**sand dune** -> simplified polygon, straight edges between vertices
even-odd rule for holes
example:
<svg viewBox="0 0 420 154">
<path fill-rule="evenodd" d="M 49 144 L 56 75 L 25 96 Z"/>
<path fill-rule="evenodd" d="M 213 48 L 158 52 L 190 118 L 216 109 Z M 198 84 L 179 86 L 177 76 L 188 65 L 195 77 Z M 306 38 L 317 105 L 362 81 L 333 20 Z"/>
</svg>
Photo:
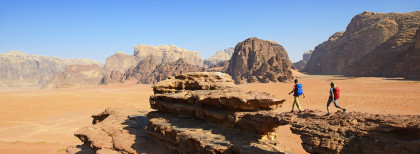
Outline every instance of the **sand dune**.
<svg viewBox="0 0 420 154">
<path fill-rule="evenodd" d="M 16 88 L 0 88 L 0 153 L 65 153 L 62 149 L 81 142 L 72 134 L 78 129 L 91 123 L 90 115 L 98 113 L 109 107 L 119 107 L 150 111 L 148 100 L 153 93 L 150 85 L 135 84 L 135 80 L 124 84 L 81 88 L 50 89 Z M 306 97 L 301 99 L 302 109 L 318 109 L 326 112 L 326 102 L 328 98 L 329 83 L 333 81 L 341 88 L 341 96 L 338 104 L 350 111 L 357 111 L 378 114 L 405 114 L 418 115 L 420 108 L 420 81 L 409 81 L 396 78 L 352 78 L 336 76 L 320 76 L 300 75 Z M 277 112 L 290 112 L 293 99 L 288 93 L 292 87 L 292 83 L 254 83 L 239 85 L 243 89 L 267 92 L 288 99 L 282 107 Z M 281 141 L 289 141 L 285 144 L 290 146 L 298 153 L 305 153 L 300 145 L 300 138 L 289 131 L 287 127 L 282 127 L 277 131 Z M 334 113 L 337 109 L 331 105 L 330 110 Z"/>
</svg>

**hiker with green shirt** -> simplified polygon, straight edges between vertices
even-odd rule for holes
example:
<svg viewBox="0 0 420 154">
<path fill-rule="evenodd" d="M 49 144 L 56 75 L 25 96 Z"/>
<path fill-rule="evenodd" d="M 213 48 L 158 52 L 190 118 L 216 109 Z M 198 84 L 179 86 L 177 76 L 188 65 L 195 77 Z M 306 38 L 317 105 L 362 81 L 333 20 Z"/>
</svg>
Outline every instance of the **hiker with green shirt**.
<svg viewBox="0 0 420 154">
<path fill-rule="evenodd" d="M 303 92 L 302 85 L 303 84 L 298 83 L 298 80 L 296 79 L 295 78 L 294 83 L 295 83 L 293 89 L 289 94 L 294 93 L 293 95 L 294 97 L 294 103 L 293 103 L 291 112 L 293 113 L 294 111 L 294 106 L 296 105 L 299 110 L 299 113 L 303 112 L 302 111 L 301 107 L 299 103 L 299 96 L 303 95 L 304 98 L 305 96 Z"/>
<path fill-rule="evenodd" d="M 330 106 L 331 102 L 334 102 L 335 107 L 343 110 L 343 113 L 347 112 L 346 111 L 346 109 L 339 106 L 338 107 L 337 100 L 339 99 L 340 95 L 340 90 L 337 86 L 336 88 L 335 85 L 332 81 L 330 84 L 331 87 L 329 91 L 329 98 L 327 104 L 327 109 L 328 113 L 325 115 L 328 116 L 330 115 L 329 108 L 329 104 Z"/>
</svg>

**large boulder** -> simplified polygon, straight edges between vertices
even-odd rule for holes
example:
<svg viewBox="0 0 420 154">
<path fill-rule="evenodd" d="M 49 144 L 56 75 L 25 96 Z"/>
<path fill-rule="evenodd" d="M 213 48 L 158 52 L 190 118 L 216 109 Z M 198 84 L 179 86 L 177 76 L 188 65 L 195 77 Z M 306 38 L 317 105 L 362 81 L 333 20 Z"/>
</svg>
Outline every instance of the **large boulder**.
<svg viewBox="0 0 420 154">
<path fill-rule="evenodd" d="M 0 86 L 39 86 L 44 84 L 48 81 L 52 79 L 57 72 L 63 71 L 66 65 L 80 64 L 83 65 L 95 64 L 99 66 L 104 65 L 99 62 L 93 60 L 85 59 L 66 59 L 55 57 L 51 57 L 36 55 L 31 55 L 27 54 L 17 51 L 11 51 L 6 53 L 0 53 Z"/>
<path fill-rule="evenodd" d="M 418 66 L 407 65 L 403 62 L 406 54 L 414 49 L 416 31 L 420 24 L 420 11 L 408 13 L 376 13 L 365 11 L 352 19 L 345 32 L 340 32 L 335 34 L 328 40 L 316 47 L 305 69 L 306 72 L 316 74 L 339 74 L 355 76 L 382 76 L 391 77 L 408 76 L 412 73 L 411 69 Z"/>
<path fill-rule="evenodd" d="M 240 83 L 244 81 L 251 82 L 259 81 L 260 82 L 281 82 L 290 80 L 294 77 L 291 70 L 292 64 L 288 57 L 288 54 L 282 46 L 276 42 L 266 40 L 262 40 L 257 38 L 249 38 L 244 41 L 239 43 L 238 43 L 231 58 L 229 62 L 229 66 L 227 72 L 229 74 L 232 76 L 236 83 Z"/>
<path fill-rule="evenodd" d="M 97 65 L 96 64 L 93 64 L 89 65 L 67 65 L 62 72 L 58 72 L 58 73 L 54 75 L 53 79 L 49 80 L 46 84 L 43 85 L 43 87 L 48 88 L 60 88 L 80 86 L 85 86 L 98 85 L 100 82 L 102 78 L 105 73 L 103 69 Z"/>
<path fill-rule="evenodd" d="M 153 55 L 157 63 L 173 62 L 178 60 L 182 58 L 187 63 L 193 65 L 202 67 L 203 66 L 203 62 L 198 52 L 194 51 L 190 51 L 186 49 L 182 48 L 179 48 L 174 45 L 169 45 L 171 46 L 165 45 L 153 46 L 147 45 L 141 44 L 143 45 L 136 45 L 134 48 L 134 56 L 135 56 L 140 60 L 144 59 L 145 58 L 149 55 Z"/>
</svg>

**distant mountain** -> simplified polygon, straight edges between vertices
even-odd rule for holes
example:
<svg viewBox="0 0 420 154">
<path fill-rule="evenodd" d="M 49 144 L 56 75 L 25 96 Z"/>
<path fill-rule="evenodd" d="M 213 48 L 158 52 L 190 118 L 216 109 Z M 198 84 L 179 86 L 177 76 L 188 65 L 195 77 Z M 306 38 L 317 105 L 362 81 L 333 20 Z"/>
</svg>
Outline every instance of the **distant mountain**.
<svg viewBox="0 0 420 154">
<path fill-rule="evenodd" d="M 171 46 L 165 45 L 153 46 L 147 45 L 141 44 L 143 45 L 136 45 L 134 48 L 134 53 L 133 55 L 137 57 L 139 61 L 143 59 L 149 55 L 153 55 L 155 59 L 158 64 L 166 62 L 172 62 L 177 61 L 177 60 L 182 58 L 186 63 L 202 67 L 203 66 L 203 62 L 201 58 L 199 53 L 196 51 L 190 51 L 186 49 L 182 48 L 179 48 L 174 45 L 169 45 Z"/>
<path fill-rule="evenodd" d="M 54 73 L 55 74 L 63 70 L 66 65 L 79 64 L 95 64 L 101 67 L 103 66 L 103 64 L 94 60 L 75 58 L 77 59 L 65 59 L 56 57 L 52 57 L 36 55 L 32 55 L 26 54 L 22 52 L 16 51 L 11 51 L 6 53 L 0 53 L 0 86 L 38 86 L 43 84 L 54 77 Z"/>
<path fill-rule="evenodd" d="M 118 52 L 113 55 L 107 58 L 106 61 L 104 68 L 105 71 L 108 72 L 115 71 L 124 72 L 129 68 L 136 65 L 138 62 L 139 61 L 137 57 L 133 55 L 128 55 L 122 52 Z"/>
<path fill-rule="evenodd" d="M 420 78 L 420 64 L 419 66 L 420 57 L 415 48 L 416 35 L 418 34 L 420 23 L 420 11 L 405 13 L 375 13 L 366 11 L 355 16 L 348 25 L 345 32 L 336 33 L 328 40 L 316 47 L 305 69 L 306 72 L 316 74 L 339 74 L 353 76 L 370 76 L 397 77 Z"/>
<path fill-rule="evenodd" d="M 104 71 L 103 68 L 95 64 L 85 65 L 75 64 L 73 65 L 67 65 L 64 69 L 64 70 L 55 74 L 52 80 L 49 80 L 45 85 L 44 83 L 43 87 L 48 88 L 57 88 L 76 87 L 98 85 L 104 75 Z"/>
<path fill-rule="evenodd" d="M 303 54 L 303 59 L 295 63 L 293 63 L 296 69 L 300 70 L 304 70 L 304 69 L 312 54 L 312 52 L 315 50 L 309 50 Z"/>
<path fill-rule="evenodd" d="M 241 83 L 245 81 L 250 83 L 253 82 L 281 82 L 291 80 L 293 76 L 291 69 L 292 65 L 293 65 L 289 59 L 288 54 L 285 49 L 281 45 L 276 42 L 267 40 L 263 40 L 256 38 L 249 38 L 244 41 L 237 44 L 234 50 L 232 57 L 229 62 L 227 73 L 232 76 L 236 83 Z"/>
<path fill-rule="evenodd" d="M 217 51 L 213 56 L 204 60 L 204 66 L 207 67 L 211 67 L 211 66 L 216 64 L 220 62 L 230 60 L 234 52 L 234 48 L 232 47 L 230 47 L 224 50 Z"/>
</svg>

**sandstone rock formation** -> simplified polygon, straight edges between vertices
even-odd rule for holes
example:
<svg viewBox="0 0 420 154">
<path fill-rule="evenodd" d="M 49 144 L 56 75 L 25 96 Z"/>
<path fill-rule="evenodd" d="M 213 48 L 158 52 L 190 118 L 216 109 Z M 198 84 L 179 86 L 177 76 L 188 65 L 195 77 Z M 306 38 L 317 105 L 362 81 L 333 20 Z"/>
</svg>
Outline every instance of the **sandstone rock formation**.
<svg viewBox="0 0 420 154">
<path fill-rule="evenodd" d="M 67 153 L 77 154 L 78 153 L 92 153 L 94 152 L 99 154 L 112 153 L 162 153 L 171 153 L 152 138 L 146 134 L 144 130 L 149 121 L 146 117 L 147 112 L 142 111 L 138 111 L 134 109 L 106 109 L 105 111 L 97 115 L 93 115 L 92 125 L 84 127 L 78 130 L 74 135 L 80 139 L 85 144 L 76 146 L 71 146 L 67 148 Z"/>
<path fill-rule="evenodd" d="M 155 83 L 164 80 L 171 76 L 182 74 L 190 72 L 200 72 L 204 69 L 198 66 L 186 63 L 182 58 L 174 62 L 165 62 L 158 65 L 156 67 L 150 74 L 150 75 L 145 76 L 141 76 L 137 83 L 140 83 L 144 84 Z"/>
<path fill-rule="evenodd" d="M 306 65 L 310 58 L 312 54 L 312 52 L 315 50 L 309 50 L 303 54 L 303 60 L 301 60 L 295 63 L 293 63 L 296 69 L 301 70 L 301 71 L 305 69 Z"/>
<path fill-rule="evenodd" d="M 157 63 L 173 62 L 177 60 L 183 58 L 186 63 L 202 67 L 203 66 L 203 62 L 198 52 L 194 51 L 190 51 L 186 49 L 182 48 L 179 48 L 174 45 L 167 46 L 167 45 L 152 46 L 148 45 L 142 45 L 136 45 L 134 48 L 134 56 L 136 56 L 140 61 L 149 55 L 153 55 Z"/>
<path fill-rule="evenodd" d="M 152 108 L 157 109 L 157 111 L 151 112 L 147 115 L 150 119 L 150 126 L 147 131 L 169 149 L 178 153 L 293 153 L 286 147 L 285 147 L 275 139 L 274 129 L 282 123 L 270 115 L 274 113 L 270 111 L 281 106 L 285 100 L 276 98 L 270 94 L 250 91 L 243 91 L 235 87 L 233 81 L 229 75 L 223 73 L 212 72 L 181 74 L 153 85 L 155 95 L 150 97 L 150 103 Z"/>
<path fill-rule="evenodd" d="M 157 63 L 153 55 L 150 55 L 146 57 L 137 64 L 136 67 L 131 67 L 124 73 L 123 78 L 125 78 L 125 80 L 128 80 L 132 78 L 133 78 L 137 80 L 143 79 L 141 83 L 146 82 L 151 82 L 153 81 L 149 81 L 143 80 L 151 76 L 153 71 L 156 69 Z"/>
<path fill-rule="evenodd" d="M 206 70 L 208 72 L 220 72 L 227 73 L 227 70 L 229 66 L 229 60 L 225 60 L 227 61 L 222 61 L 214 65 L 209 66 Z"/>
<path fill-rule="evenodd" d="M 406 77 L 415 72 L 409 70 L 415 70 L 419 67 L 409 61 L 415 61 L 415 55 L 411 56 L 414 52 L 416 30 L 417 30 L 420 24 L 420 11 L 408 13 L 375 13 L 366 11 L 356 16 L 352 19 L 345 32 L 341 32 L 333 35 L 329 40 L 317 46 L 310 59 L 305 70 L 310 73 L 319 74 L 341 74 L 353 76 L 367 76 Z"/>
<path fill-rule="evenodd" d="M 111 73 L 109 72 L 115 71 L 124 72 L 129 68 L 136 65 L 138 62 L 139 61 L 138 58 L 132 55 L 128 55 L 122 52 L 118 52 L 113 55 L 107 58 L 106 61 L 104 68 L 106 72 Z"/>
<path fill-rule="evenodd" d="M 281 82 L 291 80 L 293 77 L 291 70 L 292 64 L 288 57 L 288 55 L 284 48 L 279 44 L 275 42 L 271 41 L 263 40 L 256 38 L 249 38 L 242 42 L 238 43 L 231 58 L 229 62 L 229 66 L 227 72 L 232 76 L 236 83 L 239 83 L 243 81 L 251 82 L 255 82 L 257 81 L 266 83 L 267 82 L 275 82 L 279 81 Z"/>
<path fill-rule="evenodd" d="M 121 72 L 117 71 L 112 71 L 109 73 L 104 75 L 101 80 L 100 83 L 102 85 L 114 84 L 119 83 L 123 83 L 125 78 Z"/>
<path fill-rule="evenodd" d="M 0 86 L 38 86 L 43 84 L 47 81 L 53 78 L 55 73 L 62 71 L 66 65 L 77 64 L 96 64 L 102 67 L 102 64 L 98 62 L 93 60 L 83 59 L 64 59 L 56 57 L 51 57 L 35 55 L 31 55 L 16 51 L 11 51 L 6 53 L 0 53 Z"/>
<path fill-rule="evenodd" d="M 68 153 L 84 152 L 89 153 L 167 153 L 171 152 L 178 153 L 294 153 L 277 140 L 275 130 L 279 125 L 290 125 L 291 132 L 301 136 L 303 148 L 309 153 L 420 153 L 420 115 L 375 115 L 357 112 L 351 112 L 344 114 L 341 110 L 330 116 L 324 116 L 320 110 L 305 110 L 301 113 L 293 113 L 287 112 L 279 113 L 272 110 L 279 108 L 285 100 L 266 93 L 239 90 L 229 75 L 217 72 L 195 72 L 171 77 L 152 86 L 155 94 L 150 97 L 150 106 L 158 111 L 147 112 L 130 109 L 107 109 L 103 113 L 93 116 L 92 125 L 80 129 L 75 134 L 84 144 L 67 148 Z"/>
<path fill-rule="evenodd" d="M 374 115 L 356 112 L 352 112 L 344 114 L 340 112 L 328 117 L 309 115 L 294 118 L 291 129 L 293 133 L 301 135 L 302 145 L 305 150 L 310 153 L 420 153 L 420 116 L 408 116 L 378 115 Z"/>
<path fill-rule="evenodd" d="M 224 50 L 217 51 L 213 56 L 204 60 L 204 66 L 206 67 L 210 67 L 217 64 L 221 62 L 230 60 L 233 54 L 234 50 L 234 48 L 232 47 L 230 47 Z"/>
<path fill-rule="evenodd" d="M 104 70 L 99 66 L 95 64 L 87 65 L 81 65 L 75 64 L 77 65 L 67 65 L 62 72 L 58 72 L 58 73 L 54 75 L 53 79 L 49 80 L 46 84 L 43 85 L 43 87 L 48 88 L 63 88 L 68 87 L 81 86 L 98 85 L 102 78 L 104 74 Z"/>
</svg>

